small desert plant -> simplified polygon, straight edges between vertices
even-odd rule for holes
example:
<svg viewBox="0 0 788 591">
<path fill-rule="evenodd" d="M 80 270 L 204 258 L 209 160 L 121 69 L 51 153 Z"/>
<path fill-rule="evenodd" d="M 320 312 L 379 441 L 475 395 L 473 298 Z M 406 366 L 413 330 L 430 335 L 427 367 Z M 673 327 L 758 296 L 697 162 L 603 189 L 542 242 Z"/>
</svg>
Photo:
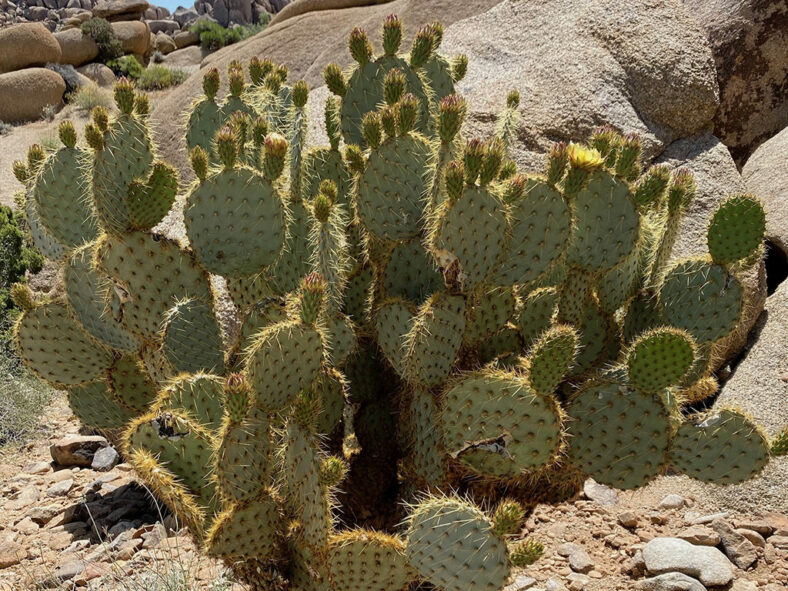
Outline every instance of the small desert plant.
<svg viewBox="0 0 788 591">
<path fill-rule="evenodd" d="M 80 87 L 66 98 L 68 102 L 75 105 L 81 110 L 90 111 L 97 106 L 101 106 L 109 110 L 114 103 L 110 94 L 100 88 L 95 84 L 87 84 Z"/>
<path fill-rule="evenodd" d="M 106 65 L 112 69 L 116 76 L 122 76 L 136 81 L 142 74 L 144 69 L 137 58 L 132 55 L 128 55 L 112 60 L 108 61 Z"/>
<path fill-rule="evenodd" d="M 8 134 L 13 130 L 13 125 L 2 121 L 0 121 L 0 136 Z"/>
<path fill-rule="evenodd" d="M 210 51 L 214 51 L 243 40 L 255 35 L 266 28 L 267 22 L 231 28 L 227 28 L 222 26 L 217 23 L 208 21 L 200 21 L 190 28 L 191 32 L 198 35 L 200 40 L 200 44 L 203 49 Z"/>
<path fill-rule="evenodd" d="M 98 46 L 99 50 L 98 61 L 105 62 L 119 57 L 123 55 L 123 51 L 122 44 L 115 34 L 110 23 L 106 20 L 101 18 L 92 18 L 82 23 L 81 28 L 82 32 L 91 37 Z"/>
<path fill-rule="evenodd" d="M 165 59 L 165 55 L 160 51 L 156 50 L 152 53 L 151 57 L 151 61 L 156 64 L 163 63 Z"/>
<path fill-rule="evenodd" d="M 159 65 L 151 65 L 143 71 L 137 82 L 137 87 L 143 90 L 158 90 L 181 84 L 188 77 L 188 73 L 179 69 L 172 69 Z"/>
<path fill-rule="evenodd" d="M 0 445 L 5 445 L 11 442 L 19 441 L 29 434 L 37 425 L 41 410 L 48 404 L 52 396 L 52 389 L 21 366 L 16 358 L 7 358 L 4 353 L 0 355 L 0 371 L 4 375 L 0 383 Z"/>
</svg>

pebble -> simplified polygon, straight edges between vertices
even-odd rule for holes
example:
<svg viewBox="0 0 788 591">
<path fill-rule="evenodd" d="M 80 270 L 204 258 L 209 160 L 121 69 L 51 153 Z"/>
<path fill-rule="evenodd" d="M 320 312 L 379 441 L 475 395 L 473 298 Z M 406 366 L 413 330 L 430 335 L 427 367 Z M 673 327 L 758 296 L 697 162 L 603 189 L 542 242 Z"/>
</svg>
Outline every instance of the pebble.
<svg viewBox="0 0 788 591">
<path fill-rule="evenodd" d="M 754 546 L 762 548 L 765 547 L 766 542 L 761 534 L 754 530 L 743 528 L 738 528 L 734 531 L 750 541 Z"/>
<path fill-rule="evenodd" d="M 70 479 L 63 480 L 54 484 L 47 489 L 46 494 L 49 497 L 55 497 L 67 495 L 73 487 L 74 483 L 73 479 L 69 478 Z"/>
<path fill-rule="evenodd" d="M 105 472 L 110 470 L 118 464 L 120 457 L 117 451 L 111 446 L 106 446 L 96 451 L 92 458 L 91 468 L 96 471 Z"/>
<path fill-rule="evenodd" d="M 729 591 L 758 591 L 758 586 L 754 582 L 743 579 L 737 579 L 732 585 Z"/>
<path fill-rule="evenodd" d="M 725 520 L 719 518 L 712 521 L 712 527 L 720 537 L 722 545 L 727 555 L 734 564 L 742 569 L 746 569 L 756 562 L 757 558 L 757 553 L 755 545 L 742 535 L 736 532 L 732 526 Z"/>
<path fill-rule="evenodd" d="M 616 490 L 603 484 L 598 483 L 590 478 L 584 482 L 583 492 L 588 499 L 604 506 L 614 506 L 618 501 L 618 495 Z"/>
<path fill-rule="evenodd" d="M 670 572 L 636 582 L 635 588 L 639 591 L 706 591 L 706 588 L 697 580 L 684 574 L 676 572 Z"/>
<path fill-rule="evenodd" d="M 39 461 L 27 465 L 23 467 L 22 471 L 28 474 L 35 475 L 39 475 L 47 473 L 53 470 L 50 462 L 43 461 Z"/>
<path fill-rule="evenodd" d="M 659 509 L 666 510 L 681 509 L 685 504 L 685 500 L 681 495 L 675 494 L 669 494 L 660 501 L 658 507 Z"/>
<path fill-rule="evenodd" d="M 634 512 L 630 511 L 626 511 L 619 514 L 617 518 L 619 524 L 626 528 L 633 528 L 637 527 L 638 523 L 638 517 Z"/>
<path fill-rule="evenodd" d="M 506 587 L 505 591 L 524 591 L 529 590 L 533 588 L 537 581 L 533 578 L 526 575 L 523 574 L 516 576 L 514 580 L 510 585 Z"/>
<path fill-rule="evenodd" d="M 713 546 L 717 546 L 720 542 L 720 536 L 714 530 L 701 526 L 693 526 L 683 530 L 676 535 L 677 538 L 685 540 L 694 545 Z"/>
<path fill-rule="evenodd" d="M 545 585 L 545 591 L 568 591 L 566 587 L 558 580 L 551 577 L 546 580 Z"/>
<path fill-rule="evenodd" d="M 684 540 L 676 538 L 656 538 L 648 543 L 643 550 L 643 557 L 645 562 L 646 570 L 651 574 L 657 575 L 669 572 L 679 572 L 699 579 L 701 583 L 707 586 L 725 586 L 733 579 L 733 570 L 731 564 L 724 554 L 715 548 L 706 546 L 695 546 Z"/>
<path fill-rule="evenodd" d="M 590 557 L 585 549 L 580 545 L 572 543 L 565 543 L 557 548 L 558 554 L 568 558 L 570 567 L 573 571 L 581 573 L 587 573 L 593 569 L 595 565 L 594 561 Z"/>
<path fill-rule="evenodd" d="M 783 550 L 788 550 L 788 536 L 775 535 L 768 538 L 768 542 L 776 548 Z"/>
<path fill-rule="evenodd" d="M 0 545 L 0 569 L 7 568 L 18 564 L 26 557 L 26 553 L 22 546 L 18 543 L 6 540 L 4 540 Z"/>
</svg>

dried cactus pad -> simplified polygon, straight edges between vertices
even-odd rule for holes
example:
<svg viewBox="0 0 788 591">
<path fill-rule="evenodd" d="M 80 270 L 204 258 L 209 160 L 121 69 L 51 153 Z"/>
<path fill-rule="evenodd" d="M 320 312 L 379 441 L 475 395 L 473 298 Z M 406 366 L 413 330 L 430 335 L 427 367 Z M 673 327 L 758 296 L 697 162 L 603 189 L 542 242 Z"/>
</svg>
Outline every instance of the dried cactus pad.
<svg viewBox="0 0 788 591">
<path fill-rule="evenodd" d="M 680 427 L 671 444 L 670 461 L 673 468 L 693 478 L 704 481 L 731 484 L 747 480 L 758 474 L 768 462 L 769 450 L 767 439 L 759 428 L 744 414 L 734 410 L 726 409 L 704 416 L 699 423 L 687 422 Z"/>
<path fill-rule="evenodd" d="M 459 500 L 436 498 L 420 503 L 410 518 L 407 533 L 407 556 L 409 562 L 425 580 L 445 591 L 466 591 L 470 589 L 482 591 L 497 591 L 501 589 L 509 575 L 506 543 L 492 531 L 492 525 L 478 509 Z"/>
</svg>

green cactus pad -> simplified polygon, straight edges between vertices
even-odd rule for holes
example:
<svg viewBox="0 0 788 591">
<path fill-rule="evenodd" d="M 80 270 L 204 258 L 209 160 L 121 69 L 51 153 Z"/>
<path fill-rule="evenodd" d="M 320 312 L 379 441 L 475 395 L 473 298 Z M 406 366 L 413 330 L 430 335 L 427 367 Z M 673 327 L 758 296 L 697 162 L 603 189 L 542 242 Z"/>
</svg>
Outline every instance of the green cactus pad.
<svg viewBox="0 0 788 591">
<path fill-rule="evenodd" d="M 75 248 L 98 237 L 99 230 L 95 212 L 90 201 L 89 182 L 81 165 L 88 155 L 83 149 L 63 147 L 45 160 L 38 173 L 31 191 L 31 196 L 35 201 L 35 208 L 40 220 L 54 239 L 68 248 Z"/>
<path fill-rule="evenodd" d="M 404 240 L 418 235 L 426 203 L 428 162 L 431 156 L 429 144 L 422 137 L 415 134 L 406 134 L 386 141 L 370 153 L 368 163 L 357 183 L 356 207 L 358 215 L 365 229 L 378 238 L 393 240 Z"/>
<path fill-rule="evenodd" d="M 477 473 L 498 477 L 512 477 L 542 468 L 552 463 L 562 446 L 562 419 L 560 409 L 554 399 L 537 395 L 530 387 L 527 380 L 513 373 L 485 370 L 465 376 L 449 385 L 445 393 L 441 419 L 446 449 L 450 456 Z"/>
<path fill-rule="evenodd" d="M 485 290 L 481 293 L 475 294 L 472 305 L 468 309 L 464 342 L 469 344 L 473 344 L 495 333 L 505 326 L 509 319 L 514 315 L 515 307 L 515 298 L 511 288 L 495 288 Z"/>
<path fill-rule="evenodd" d="M 204 507 L 213 508 L 217 500 L 215 496 L 215 487 L 210 477 L 213 451 L 211 437 L 199 424 L 177 413 L 167 412 L 160 414 L 153 413 L 137 418 L 128 428 L 124 434 L 126 451 L 132 453 L 137 450 L 146 451 L 158 459 L 159 463 L 178 477 L 180 481 L 200 502 Z"/>
<path fill-rule="evenodd" d="M 133 232 L 123 235 L 103 237 L 98 243 L 96 254 L 99 269 L 121 285 L 126 294 L 122 301 L 122 320 L 128 330 L 146 339 L 157 340 L 168 309 L 178 301 L 188 298 L 196 298 L 207 302 L 212 300 L 208 275 L 200 268 L 191 252 L 180 248 L 176 242 L 162 237 L 141 232 Z"/>
<path fill-rule="evenodd" d="M 373 531 L 360 529 L 344 532 L 330 538 L 327 556 L 332 582 L 332 589 L 336 591 L 400 591 L 406 588 L 414 577 L 405 559 L 405 544 L 397 538 Z"/>
<path fill-rule="evenodd" d="M 702 259 L 689 259 L 678 263 L 669 270 L 660 289 L 660 299 L 662 303 L 664 315 L 670 325 L 688 331 L 699 343 L 716 341 L 730 333 L 738 324 L 743 305 L 743 295 L 742 288 L 738 280 L 726 272 L 725 268 Z"/>
<path fill-rule="evenodd" d="M 367 324 L 367 304 L 374 276 L 374 272 L 370 266 L 361 266 L 349 275 L 345 290 L 342 311 L 349 316 L 356 325 L 363 326 Z"/>
<path fill-rule="evenodd" d="M 176 371 L 192 373 L 205 371 L 220 375 L 225 371 L 221 330 L 212 306 L 200 300 L 188 299 L 176 303 L 167 313 L 163 332 L 162 349 L 167 359 Z"/>
<path fill-rule="evenodd" d="M 66 255 L 70 250 L 67 245 L 57 240 L 54 235 L 49 232 L 40 219 L 35 202 L 28 193 L 25 202 L 25 215 L 34 245 L 41 253 L 45 258 L 55 261 L 60 259 Z"/>
<path fill-rule="evenodd" d="M 173 378 L 175 373 L 158 344 L 159 343 L 146 342 L 139 351 L 139 357 L 149 376 L 159 387 L 163 386 Z"/>
<path fill-rule="evenodd" d="M 404 464 L 409 475 L 424 483 L 434 486 L 440 486 L 447 480 L 447 470 L 443 455 L 442 430 L 439 424 L 440 412 L 434 396 L 429 390 L 419 387 L 414 387 L 407 396 L 405 411 L 400 417 L 406 421 L 405 446 L 407 455 Z"/>
<path fill-rule="evenodd" d="M 709 252 L 714 262 L 722 265 L 729 264 L 745 259 L 756 251 L 762 245 L 766 224 L 766 216 L 762 205 L 755 197 L 748 195 L 738 195 L 729 198 L 721 203 L 712 217 L 707 234 L 707 240 Z"/>
<path fill-rule="evenodd" d="M 492 525 L 485 515 L 475 507 L 458 499 L 448 498 L 429 498 L 416 506 L 408 522 L 406 551 L 409 563 L 423 578 L 444 591 L 467 591 L 471 589 L 482 591 L 499 591 L 509 577 L 506 543 L 492 531 Z"/>
<path fill-rule="evenodd" d="M 388 254 L 385 262 L 379 270 L 378 282 L 385 297 L 404 297 L 418 304 L 422 303 L 429 295 L 443 286 L 443 278 L 417 237 L 409 240 L 397 242 Z"/>
<path fill-rule="evenodd" d="M 588 298 L 582 309 L 578 330 L 580 337 L 580 351 L 576 359 L 572 374 L 578 374 L 594 366 L 605 353 L 614 337 L 610 320 L 604 313 L 594 298 Z"/>
<path fill-rule="evenodd" d="M 115 401 L 105 381 L 97 381 L 70 388 L 68 392 L 68 400 L 69 406 L 74 414 L 83 424 L 96 429 L 105 430 L 121 428 L 135 417 L 137 413 Z"/>
<path fill-rule="evenodd" d="M 175 200 L 178 190 L 178 177 L 175 169 L 163 163 L 155 163 L 150 175 L 145 182 L 135 181 L 130 184 L 127 200 L 127 205 L 131 221 L 131 227 L 141 230 L 149 230 L 161 222 L 170 210 Z"/>
<path fill-rule="evenodd" d="M 332 180 L 336 185 L 338 194 L 336 203 L 342 205 L 348 205 L 351 186 L 351 178 L 340 151 L 327 148 L 315 148 L 308 151 L 304 159 L 304 165 L 302 175 L 302 199 L 311 201 L 317 193 L 321 182 L 325 180 Z"/>
<path fill-rule="evenodd" d="M 555 288 L 540 288 L 529 293 L 523 300 L 517 321 L 517 325 L 526 347 L 530 347 L 535 339 L 551 326 L 558 309 L 558 294 Z"/>
<path fill-rule="evenodd" d="M 288 205 L 290 219 L 287 229 L 287 238 L 281 256 L 269 270 L 271 288 L 279 295 L 283 295 L 296 289 L 300 281 L 310 270 L 311 251 L 309 238 L 313 217 L 311 212 L 302 201 L 291 201 Z"/>
<path fill-rule="evenodd" d="M 404 371 L 403 366 L 406 338 L 411 328 L 416 315 L 416 310 L 414 306 L 401 298 L 392 298 L 381 303 L 375 316 L 375 328 L 377 336 L 378 345 L 386 358 L 395 370 L 402 376 Z"/>
<path fill-rule="evenodd" d="M 526 359 L 525 364 L 529 383 L 535 392 L 543 396 L 549 396 L 554 393 L 559 384 L 569 372 L 578 354 L 579 337 L 576 331 L 568 326 L 556 326 L 545 331 L 532 347 Z"/>
<path fill-rule="evenodd" d="M 572 221 L 569 207 L 561 193 L 541 179 L 531 177 L 526 183 L 524 196 L 513 204 L 510 211 L 511 229 L 507 241 L 507 247 L 500 260 L 500 266 L 493 281 L 497 284 L 525 284 L 536 280 L 545 275 L 561 258 L 568 248 Z"/>
<path fill-rule="evenodd" d="M 699 480 L 721 484 L 733 484 L 747 480 L 758 474 L 768 462 L 769 450 L 767 439 L 759 428 L 745 415 L 735 410 L 723 409 L 701 417 L 696 421 L 683 423 L 671 442 L 670 461 L 672 467 L 682 473 Z"/>
<path fill-rule="evenodd" d="M 325 319 L 326 350 L 331 363 L 335 366 L 341 366 L 356 347 L 356 335 L 354 330 L 354 326 L 350 318 L 341 313 L 337 313 Z"/>
<path fill-rule="evenodd" d="M 323 369 L 313 384 L 313 390 L 320 400 L 320 413 L 317 420 L 316 428 L 319 433 L 331 434 L 342 421 L 348 393 L 348 387 L 347 380 L 339 371 L 331 369 Z"/>
<path fill-rule="evenodd" d="M 116 293 L 107 280 L 102 278 L 93 265 L 94 245 L 89 245 L 75 251 L 71 257 L 64 263 L 64 286 L 68 304 L 75 317 L 89 334 L 108 347 L 125 352 L 134 352 L 140 349 L 141 343 L 139 339 L 126 329 L 113 315 L 114 308 L 120 305 Z M 106 298 L 113 300 L 108 304 Z"/>
<path fill-rule="evenodd" d="M 425 63 L 422 69 L 422 76 L 427 82 L 431 90 L 433 102 L 438 103 L 445 97 L 455 93 L 454 81 L 452 75 L 452 69 L 451 65 L 445 57 L 435 52 L 430 59 Z"/>
<path fill-rule="evenodd" d="M 210 155 L 214 153 L 213 144 L 216 133 L 222 126 L 225 121 L 225 116 L 217 103 L 208 99 L 204 98 L 194 104 L 186 126 L 186 140 L 189 151 L 199 146 L 206 150 Z"/>
<path fill-rule="evenodd" d="M 285 236 L 285 213 L 283 203 L 275 188 L 258 173 L 247 168 L 218 171 L 195 186 L 187 197 L 184 213 L 184 221 L 190 243 L 200 264 L 211 273 L 233 277 L 253 276 L 276 261 L 283 248 Z"/>
<path fill-rule="evenodd" d="M 321 334 L 313 327 L 290 322 L 270 326 L 261 332 L 249 353 L 246 370 L 247 378 L 255 393 L 256 402 L 261 408 L 273 412 L 281 410 L 295 398 L 301 390 L 308 388 L 317 376 L 323 360 L 324 346 Z"/>
<path fill-rule="evenodd" d="M 134 116 L 121 115 L 121 118 L 114 122 L 109 131 L 104 134 L 104 145 L 102 150 L 93 156 L 92 185 L 95 209 L 101 224 L 107 230 L 120 233 L 130 230 L 134 225 L 128 205 L 129 187 L 136 179 L 147 179 L 153 162 L 152 143 L 145 123 Z"/>
<path fill-rule="evenodd" d="M 18 321 L 15 328 L 17 351 L 27 366 L 41 378 L 55 385 L 73 386 L 96 380 L 104 375 L 112 363 L 113 359 L 111 351 L 98 343 L 84 332 L 65 304 L 54 301 L 36 307 L 24 313 Z"/>
<path fill-rule="evenodd" d="M 608 270 L 621 262 L 638 242 L 639 230 L 639 216 L 633 201 L 631 190 L 626 182 L 605 171 L 598 171 L 591 176 L 586 186 L 579 193 L 574 201 L 575 217 L 575 225 L 569 250 L 569 260 L 592 272 Z"/>
<path fill-rule="evenodd" d="M 256 276 L 240 278 L 226 278 L 226 284 L 227 290 L 234 304 L 239 311 L 245 312 L 249 310 L 265 300 L 272 297 L 274 293 L 267 278 L 261 274 Z"/>
<path fill-rule="evenodd" d="M 150 378 L 143 364 L 135 355 L 124 355 L 116 359 L 109 370 L 107 382 L 112 395 L 120 404 L 138 413 L 146 412 L 156 397 L 156 386 Z"/>
<path fill-rule="evenodd" d="M 156 409 L 160 412 L 174 411 L 186 417 L 192 422 L 196 422 L 204 429 L 215 431 L 220 428 L 224 412 L 223 403 L 223 379 L 214 375 L 204 374 L 185 374 L 173 382 L 161 392 L 156 400 Z"/>
<path fill-rule="evenodd" d="M 253 500 L 230 504 L 216 519 L 206 536 L 205 547 L 209 556 L 263 558 L 272 556 L 276 546 L 282 524 L 276 503 L 266 491 Z"/>
<path fill-rule="evenodd" d="M 445 292 L 435 292 L 420 308 L 405 342 L 405 357 L 403 361 L 403 369 L 408 378 L 416 383 L 431 387 L 442 384 L 452 368 L 461 345 L 466 323 L 466 302 L 462 296 L 451 295 Z"/>
<path fill-rule="evenodd" d="M 262 493 L 271 469 L 271 458 L 270 423 L 268 415 L 256 406 L 251 406 L 244 419 L 236 425 L 225 418 L 218 436 L 219 444 L 215 453 L 214 471 L 219 491 L 223 498 L 234 501 L 245 501 L 258 497 Z"/>
<path fill-rule="evenodd" d="M 625 342 L 631 342 L 640 334 L 658 326 L 663 326 L 669 324 L 664 315 L 663 310 L 658 298 L 648 294 L 642 294 L 632 299 L 626 307 L 625 311 L 622 334 Z"/>
<path fill-rule="evenodd" d="M 630 298 L 634 296 L 638 288 L 641 268 L 640 254 L 636 249 L 618 264 L 601 276 L 597 282 L 596 291 L 602 309 L 608 314 L 612 314 L 627 302 Z"/>
<path fill-rule="evenodd" d="M 430 233 L 430 250 L 441 268 L 448 269 L 456 262 L 459 264 L 460 284 L 469 289 L 484 281 L 495 267 L 503 252 L 505 239 L 508 229 L 506 213 L 503 204 L 497 196 L 486 187 L 466 186 L 458 201 L 445 200 L 440 207 L 436 222 Z"/>
<path fill-rule="evenodd" d="M 319 455 L 316 441 L 307 433 L 305 429 L 291 420 L 286 426 L 284 436 L 284 449 L 280 451 L 281 457 L 286 502 L 291 511 L 295 514 L 301 525 L 299 538 L 312 547 L 324 547 L 331 528 L 331 512 L 326 492 L 320 483 L 319 470 Z"/>
<path fill-rule="evenodd" d="M 644 485 L 658 475 L 666 463 L 668 446 L 671 429 L 669 412 L 659 395 L 639 392 L 618 384 L 602 382 L 589 384 L 574 395 L 567 410 L 571 420 L 567 426 L 569 434 L 569 456 L 573 465 L 599 482 L 621 489 L 629 489 Z"/>
<path fill-rule="evenodd" d="M 656 393 L 661 391 L 665 388 L 679 384 L 693 364 L 695 357 L 694 339 L 685 331 L 671 328 L 661 328 L 644 333 L 631 346 L 627 357 L 628 375 L 630 384 L 643 392 Z"/>
</svg>

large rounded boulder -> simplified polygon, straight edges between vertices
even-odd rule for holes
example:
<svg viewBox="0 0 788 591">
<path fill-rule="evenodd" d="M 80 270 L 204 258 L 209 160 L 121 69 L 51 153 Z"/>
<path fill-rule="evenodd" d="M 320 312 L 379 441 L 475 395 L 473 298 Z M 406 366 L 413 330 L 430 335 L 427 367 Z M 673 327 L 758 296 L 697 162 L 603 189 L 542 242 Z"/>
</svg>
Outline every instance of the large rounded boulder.
<svg viewBox="0 0 788 591">
<path fill-rule="evenodd" d="M 66 85 L 62 77 L 54 71 L 43 68 L 29 68 L 0 75 L 0 120 L 9 123 L 13 123 L 36 119 L 41 117 L 45 107 L 53 105 L 58 106 L 62 104 Z"/>
<path fill-rule="evenodd" d="M 51 62 L 59 62 L 61 58 L 61 49 L 56 37 L 41 23 L 23 23 L 0 29 L 0 74 L 34 66 L 44 65 Z"/>
<path fill-rule="evenodd" d="M 60 63 L 78 66 L 88 63 L 98 56 L 99 50 L 97 45 L 90 36 L 87 35 L 77 28 L 63 30 L 54 34 L 62 53 Z"/>
</svg>

